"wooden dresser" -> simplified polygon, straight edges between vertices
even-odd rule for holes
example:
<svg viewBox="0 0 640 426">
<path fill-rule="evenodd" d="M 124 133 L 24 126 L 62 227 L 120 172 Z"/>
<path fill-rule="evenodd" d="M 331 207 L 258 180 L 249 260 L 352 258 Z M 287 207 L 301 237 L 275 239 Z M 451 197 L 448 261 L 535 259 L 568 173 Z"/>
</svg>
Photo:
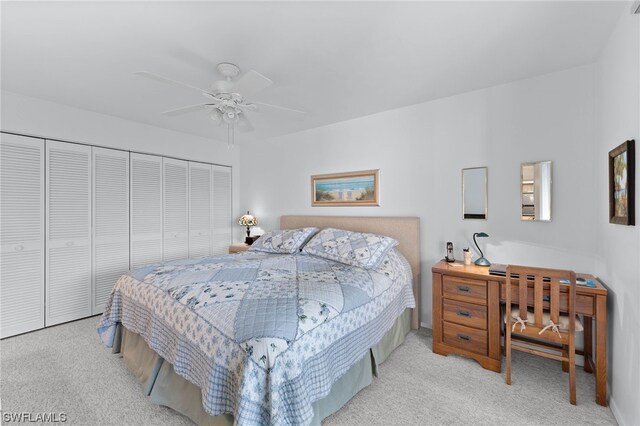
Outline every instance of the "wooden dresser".
<svg viewBox="0 0 640 426">
<path fill-rule="evenodd" d="M 475 266 L 466 267 L 459 263 L 454 266 L 441 261 L 433 269 L 433 352 L 442 355 L 453 353 L 463 355 L 474 359 L 487 369 L 500 372 L 501 361 L 500 346 L 500 306 L 499 299 L 500 283 L 487 277 L 483 278 L 470 273 L 467 268 L 480 268 Z"/>
</svg>

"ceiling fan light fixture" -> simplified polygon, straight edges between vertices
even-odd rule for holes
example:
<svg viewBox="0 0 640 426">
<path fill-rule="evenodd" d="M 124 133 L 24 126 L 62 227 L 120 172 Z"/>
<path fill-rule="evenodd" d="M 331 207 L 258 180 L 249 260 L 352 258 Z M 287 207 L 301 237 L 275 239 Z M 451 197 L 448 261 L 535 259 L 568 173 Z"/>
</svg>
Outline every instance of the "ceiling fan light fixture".
<svg viewBox="0 0 640 426">
<path fill-rule="evenodd" d="M 239 119 L 239 112 L 231 108 L 229 108 L 224 112 L 223 117 L 224 122 L 231 126 L 235 124 Z"/>
<path fill-rule="evenodd" d="M 210 117 L 215 123 L 219 123 L 223 120 L 222 116 L 222 112 L 217 108 L 214 108 L 211 110 Z"/>
</svg>

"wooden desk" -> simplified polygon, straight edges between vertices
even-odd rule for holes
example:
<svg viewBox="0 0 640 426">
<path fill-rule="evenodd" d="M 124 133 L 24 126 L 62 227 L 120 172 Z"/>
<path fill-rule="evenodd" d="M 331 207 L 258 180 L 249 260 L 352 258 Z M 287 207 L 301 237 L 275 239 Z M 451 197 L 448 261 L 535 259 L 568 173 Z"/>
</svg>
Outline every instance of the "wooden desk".
<svg viewBox="0 0 640 426">
<path fill-rule="evenodd" d="M 500 372 L 502 355 L 501 340 L 502 318 L 499 304 L 505 300 L 506 278 L 489 274 L 488 268 L 474 265 L 465 266 L 462 262 L 450 263 L 441 261 L 432 267 L 433 279 L 433 351 L 444 356 L 453 353 L 473 358 L 481 364 L 484 368 Z M 606 360 L 607 309 L 606 304 L 607 291 L 600 281 L 591 275 L 578 273 L 577 277 L 591 279 L 596 283 L 596 287 L 576 286 L 576 313 L 584 317 L 584 370 L 590 373 L 595 372 L 596 392 L 596 402 L 600 405 L 607 406 L 606 382 L 607 374 Z M 568 312 L 566 295 L 568 288 L 561 288 L 561 311 Z M 515 280 L 512 284 L 512 303 L 518 303 L 517 285 Z M 595 318 L 595 363 L 593 358 L 592 337 L 592 322 Z M 533 286 L 529 296 L 533 302 Z"/>
</svg>

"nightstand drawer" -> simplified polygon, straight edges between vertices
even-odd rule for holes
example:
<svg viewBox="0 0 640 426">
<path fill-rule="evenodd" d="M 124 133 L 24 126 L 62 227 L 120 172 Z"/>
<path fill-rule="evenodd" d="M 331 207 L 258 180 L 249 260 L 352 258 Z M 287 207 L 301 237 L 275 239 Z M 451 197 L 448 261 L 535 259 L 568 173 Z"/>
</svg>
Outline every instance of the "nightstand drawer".
<svg viewBox="0 0 640 426">
<path fill-rule="evenodd" d="M 485 306 L 447 299 L 443 299 L 443 319 L 446 321 L 476 328 L 486 330 L 487 328 L 487 307 Z"/>
<path fill-rule="evenodd" d="M 487 355 L 487 349 L 488 343 L 486 331 L 476 329 L 443 321 L 443 342 L 447 345 L 458 348 L 482 355 Z"/>
<path fill-rule="evenodd" d="M 451 276 L 443 276 L 443 285 L 442 289 L 444 297 L 470 303 L 481 304 L 486 304 L 487 296 L 487 285 L 486 281 L 476 280 Z"/>
</svg>

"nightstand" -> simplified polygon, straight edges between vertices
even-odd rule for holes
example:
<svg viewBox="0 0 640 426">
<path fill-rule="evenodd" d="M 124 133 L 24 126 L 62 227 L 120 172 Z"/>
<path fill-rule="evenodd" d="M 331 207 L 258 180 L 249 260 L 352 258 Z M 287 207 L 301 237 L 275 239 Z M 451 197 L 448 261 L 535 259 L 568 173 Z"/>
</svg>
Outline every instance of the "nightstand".
<svg viewBox="0 0 640 426">
<path fill-rule="evenodd" d="M 248 250 L 250 246 L 245 243 L 235 243 L 230 245 L 228 250 L 229 254 L 244 252 Z"/>
</svg>

